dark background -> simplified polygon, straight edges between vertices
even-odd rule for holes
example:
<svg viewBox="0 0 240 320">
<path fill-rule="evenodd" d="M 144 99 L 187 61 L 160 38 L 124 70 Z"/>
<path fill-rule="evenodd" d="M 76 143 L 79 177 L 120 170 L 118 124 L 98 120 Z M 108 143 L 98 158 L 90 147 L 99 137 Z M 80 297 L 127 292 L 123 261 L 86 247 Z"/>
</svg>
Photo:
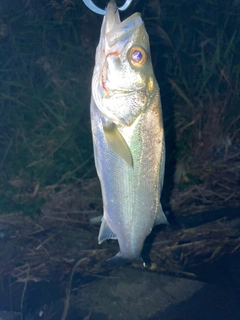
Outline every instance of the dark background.
<svg viewBox="0 0 240 320">
<path fill-rule="evenodd" d="M 0 204 L 2 213 L 18 210 L 31 215 L 41 212 L 41 205 L 48 200 L 36 191 L 49 186 L 76 183 L 81 179 L 96 177 L 93 160 L 89 115 L 90 90 L 95 51 L 98 42 L 102 17 L 91 12 L 80 0 L 54 1 L 13 0 L 1 2 L 0 11 L 0 81 L 1 85 L 0 106 L 0 138 L 1 162 Z M 167 150 L 166 181 L 163 192 L 163 206 L 169 210 L 187 212 L 195 212 L 224 207 L 239 206 L 239 154 L 240 150 L 239 87 L 240 14 L 238 1 L 176 1 L 141 1 L 135 0 L 127 11 L 120 14 L 123 18 L 138 10 L 141 14 L 150 37 L 154 69 L 161 90 Z M 34 201 L 29 202 L 29 193 L 35 193 Z M 104 8 L 106 1 L 98 1 L 98 5 Z"/>
</svg>

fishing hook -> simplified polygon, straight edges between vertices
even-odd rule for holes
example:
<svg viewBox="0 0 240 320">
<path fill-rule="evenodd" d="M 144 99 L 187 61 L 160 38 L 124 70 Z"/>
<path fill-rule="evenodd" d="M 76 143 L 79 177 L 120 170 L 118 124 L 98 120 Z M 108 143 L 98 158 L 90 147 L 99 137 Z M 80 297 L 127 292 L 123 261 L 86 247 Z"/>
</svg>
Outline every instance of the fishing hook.
<svg viewBox="0 0 240 320">
<path fill-rule="evenodd" d="M 92 11 L 96 13 L 101 15 L 105 15 L 106 14 L 106 10 L 104 10 L 98 7 L 94 4 L 92 0 L 83 0 L 84 4 Z M 124 4 L 120 7 L 118 7 L 118 10 L 123 11 L 127 9 L 130 5 L 132 1 L 133 0 L 126 0 Z"/>
</svg>

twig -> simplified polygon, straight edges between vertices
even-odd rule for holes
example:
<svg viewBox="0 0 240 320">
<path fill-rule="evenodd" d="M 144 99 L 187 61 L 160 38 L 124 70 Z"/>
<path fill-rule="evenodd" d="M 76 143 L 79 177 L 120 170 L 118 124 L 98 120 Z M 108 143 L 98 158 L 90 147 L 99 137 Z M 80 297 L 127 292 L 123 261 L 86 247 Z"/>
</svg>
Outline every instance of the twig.
<svg viewBox="0 0 240 320">
<path fill-rule="evenodd" d="M 82 263 L 89 260 L 86 258 L 82 258 L 78 260 L 73 267 L 73 269 L 72 269 L 69 281 L 66 287 L 65 294 L 65 298 L 64 307 L 62 315 L 61 320 L 65 320 L 67 316 L 68 311 L 70 302 L 71 288 L 73 276 L 77 267 Z"/>
<path fill-rule="evenodd" d="M 0 170 L 2 170 L 2 168 L 8 153 L 12 144 L 13 140 L 13 138 L 11 138 L 8 145 L 4 155 L 3 154 L 2 160 L 0 164 Z"/>
<path fill-rule="evenodd" d="M 231 254 L 232 254 L 240 248 L 240 243 L 232 250 Z M 239 240 L 240 240 L 240 238 L 236 239 Z"/>
<path fill-rule="evenodd" d="M 27 264 L 28 267 L 27 272 L 27 276 L 24 282 L 24 286 L 21 298 L 21 307 L 20 305 L 21 311 L 21 320 L 23 320 L 23 307 L 24 299 L 27 287 L 28 280 L 29 278 L 30 266 L 31 265 Z"/>
<path fill-rule="evenodd" d="M 35 250 L 37 251 L 38 250 L 45 244 L 51 240 L 51 239 L 55 237 L 55 234 L 52 234 L 51 236 L 44 240 L 41 244 L 37 246 Z"/>
</svg>

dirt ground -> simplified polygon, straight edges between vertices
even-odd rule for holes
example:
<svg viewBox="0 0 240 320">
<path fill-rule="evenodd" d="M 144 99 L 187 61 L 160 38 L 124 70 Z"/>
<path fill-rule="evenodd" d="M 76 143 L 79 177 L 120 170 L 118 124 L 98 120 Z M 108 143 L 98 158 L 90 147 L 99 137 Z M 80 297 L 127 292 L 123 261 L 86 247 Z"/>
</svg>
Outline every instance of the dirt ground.
<svg viewBox="0 0 240 320">
<path fill-rule="evenodd" d="M 143 251 L 144 260 L 152 263 L 146 268 L 136 265 L 119 268 L 108 267 L 105 261 L 119 251 L 117 241 L 108 241 L 99 246 L 97 240 L 99 225 L 89 223 L 89 219 L 99 215 L 101 202 L 93 188 L 71 186 L 51 193 L 51 201 L 45 205 L 41 216 L 31 219 L 18 212 L 0 217 L 0 271 L 1 277 L 0 300 L 0 320 L 7 320 L 66 320 L 108 320 L 136 319 L 186 320 L 194 319 L 209 320 L 240 319 L 239 305 L 240 291 L 240 254 L 240 221 L 238 208 L 199 213 L 191 216 L 177 215 L 169 217 L 170 225 L 157 227 L 147 239 Z"/>
</svg>

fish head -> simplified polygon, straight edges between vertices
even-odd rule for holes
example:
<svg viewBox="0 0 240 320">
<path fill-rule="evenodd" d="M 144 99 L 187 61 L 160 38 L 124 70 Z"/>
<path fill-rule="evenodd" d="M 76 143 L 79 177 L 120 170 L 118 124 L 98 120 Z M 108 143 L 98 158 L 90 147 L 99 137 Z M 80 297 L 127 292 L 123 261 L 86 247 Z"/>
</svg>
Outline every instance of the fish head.
<svg viewBox="0 0 240 320">
<path fill-rule="evenodd" d="M 151 61 L 149 39 L 143 22 L 139 13 L 135 13 L 125 20 L 121 22 L 115 1 L 110 1 L 107 7 L 101 30 L 100 40 L 96 52 L 95 65 L 92 84 L 92 94 L 96 105 L 106 119 L 117 124 L 124 125 L 130 125 L 140 113 L 145 111 L 151 103 L 158 86 L 155 79 Z"/>
</svg>

